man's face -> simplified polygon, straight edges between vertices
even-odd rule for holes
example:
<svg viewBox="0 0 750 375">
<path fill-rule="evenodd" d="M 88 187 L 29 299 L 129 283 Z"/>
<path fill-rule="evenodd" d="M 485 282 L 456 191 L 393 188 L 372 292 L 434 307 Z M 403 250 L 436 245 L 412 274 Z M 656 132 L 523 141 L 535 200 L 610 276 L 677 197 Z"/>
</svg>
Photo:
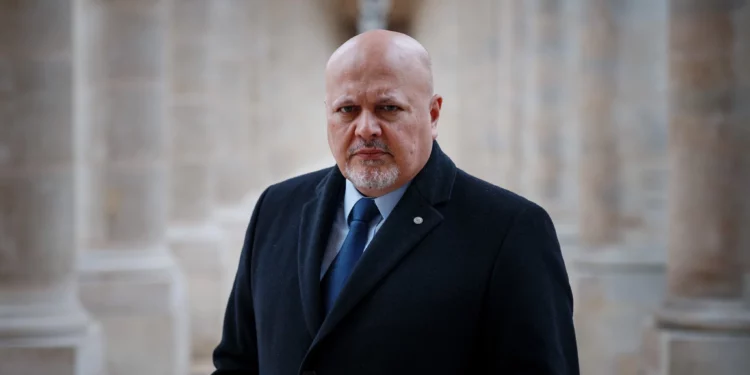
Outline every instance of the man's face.
<svg viewBox="0 0 750 375">
<path fill-rule="evenodd" d="M 436 126 L 442 99 L 438 96 L 432 96 L 428 83 L 416 77 L 424 76 L 413 72 L 417 67 L 409 66 L 397 67 L 386 58 L 366 59 L 354 56 L 328 74 L 326 102 L 329 146 L 342 173 L 364 194 L 371 196 L 380 196 L 396 189 L 414 177 L 423 167 L 430 155 L 433 141 L 437 136 Z"/>
</svg>

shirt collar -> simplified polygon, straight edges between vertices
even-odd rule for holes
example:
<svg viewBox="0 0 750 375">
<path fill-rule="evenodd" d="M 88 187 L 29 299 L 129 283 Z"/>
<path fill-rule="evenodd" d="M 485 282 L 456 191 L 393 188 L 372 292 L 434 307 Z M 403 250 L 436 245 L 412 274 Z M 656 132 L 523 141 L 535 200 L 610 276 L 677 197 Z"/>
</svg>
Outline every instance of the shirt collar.
<svg viewBox="0 0 750 375">
<path fill-rule="evenodd" d="M 409 181 L 401 187 L 394 191 L 374 199 L 374 201 L 384 221 L 391 213 L 401 198 L 411 182 Z M 355 204 L 362 198 L 365 198 L 347 178 L 344 202 L 345 218 L 348 217 Z"/>
</svg>

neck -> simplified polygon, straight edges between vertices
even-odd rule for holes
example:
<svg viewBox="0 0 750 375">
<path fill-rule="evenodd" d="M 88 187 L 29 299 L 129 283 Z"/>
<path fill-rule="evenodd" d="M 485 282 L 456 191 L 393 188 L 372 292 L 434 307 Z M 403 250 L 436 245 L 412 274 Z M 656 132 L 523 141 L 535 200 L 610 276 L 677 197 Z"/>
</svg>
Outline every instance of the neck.
<svg viewBox="0 0 750 375">
<path fill-rule="evenodd" d="M 396 183 L 386 188 L 382 189 L 371 189 L 360 187 L 355 186 L 355 187 L 359 193 L 368 198 L 377 198 L 385 195 L 397 190 L 405 184 L 405 181 L 400 183 Z"/>
</svg>

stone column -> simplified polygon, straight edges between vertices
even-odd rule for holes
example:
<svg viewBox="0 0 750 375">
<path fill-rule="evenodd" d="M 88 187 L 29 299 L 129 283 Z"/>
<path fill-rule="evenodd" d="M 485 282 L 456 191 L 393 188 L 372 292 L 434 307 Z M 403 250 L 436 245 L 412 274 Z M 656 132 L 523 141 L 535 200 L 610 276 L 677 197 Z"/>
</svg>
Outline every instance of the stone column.
<svg viewBox="0 0 750 375">
<path fill-rule="evenodd" d="M 562 116 L 558 141 L 560 145 L 561 171 L 560 192 L 561 208 L 558 214 L 560 219 L 555 222 L 569 271 L 572 267 L 572 259 L 579 248 L 579 205 L 580 201 L 579 186 L 579 169 L 580 147 L 581 142 L 579 113 L 577 103 L 579 102 L 578 77 L 580 69 L 580 45 L 581 40 L 578 36 L 578 31 L 580 27 L 578 18 L 580 1 L 563 1 L 560 11 L 561 23 L 560 27 L 564 35 L 562 41 L 563 49 L 560 55 L 560 68 L 562 72 L 561 84 L 564 89 L 562 94 L 565 98 L 562 102 Z"/>
<path fill-rule="evenodd" d="M 750 374 L 750 236 L 747 231 L 750 226 L 750 111 L 750 4 L 743 2 L 700 0 L 672 0 L 670 8 L 669 69 L 670 123 L 670 158 L 671 162 L 667 294 L 663 307 L 656 317 L 655 329 L 650 332 L 644 352 L 647 358 L 647 374 L 712 375 Z"/>
<path fill-rule="evenodd" d="M 462 5 L 452 1 L 437 1 L 433 2 L 420 2 L 419 7 L 414 13 L 410 26 L 410 34 L 422 43 L 430 54 L 433 64 L 434 88 L 436 93 L 441 94 L 444 98 L 443 105 L 438 125 L 438 141 L 443 151 L 457 162 L 460 162 L 460 141 L 462 136 L 461 117 L 463 113 L 458 106 L 458 75 L 457 62 L 460 53 L 458 47 L 458 35 L 459 25 L 457 20 L 458 8 Z"/>
<path fill-rule="evenodd" d="M 250 215 L 253 207 L 246 199 L 259 170 L 253 167 L 252 133 L 253 129 L 252 97 L 251 54 L 257 39 L 250 31 L 253 19 L 253 11 L 250 2 L 242 0 L 213 0 L 206 3 L 210 31 L 208 68 L 212 126 L 216 137 L 216 155 L 212 167 L 215 180 L 215 204 L 213 212 L 213 219 L 225 233 L 229 255 L 229 270 L 232 275 L 236 268 Z M 269 5 L 265 1 L 254 3 L 253 6 L 263 8 Z M 226 285 L 226 296 L 231 286 L 230 277 Z"/>
<path fill-rule="evenodd" d="M 218 147 L 217 152 L 217 160 L 214 165 L 216 178 L 217 203 L 221 206 L 234 206 L 240 203 L 249 190 L 252 180 L 250 137 L 252 127 L 250 105 L 251 82 L 250 71 L 250 52 L 253 47 L 252 36 L 249 31 L 250 19 L 250 3 L 242 0 L 217 0 L 208 2 L 209 21 L 211 30 L 210 51 L 211 55 L 210 66 L 212 117 L 216 131 Z"/>
<path fill-rule="evenodd" d="M 566 120 L 566 109 L 571 105 L 571 87 L 567 79 L 572 73 L 567 55 L 574 32 L 565 26 L 576 27 L 565 18 L 570 14 L 567 0 L 530 0 L 522 3 L 522 18 L 526 20 L 527 60 L 523 66 L 528 85 L 524 97 L 525 121 L 517 125 L 528 136 L 526 154 L 528 177 L 528 196 L 547 210 L 554 221 L 565 256 L 574 251 L 577 244 L 577 226 L 575 222 L 575 199 L 571 196 L 570 187 L 576 179 L 576 167 L 565 153 L 568 144 L 576 134 L 575 124 Z"/>
<path fill-rule="evenodd" d="M 259 146 L 269 155 L 266 165 L 271 182 L 280 181 L 314 160 L 329 159 L 329 166 L 335 165 L 328 146 L 326 131 L 324 70 L 327 60 L 337 47 L 352 35 L 341 33 L 341 20 L 337 16 L 337 11 L 331 9 L 338 2 L 328 1 L 286 0 L 262 1 L 263 17 L 258 24 L 263 25 L 259 40 L 263 42 L 262 67 L 261 75 L 264 101 L 261 110 L 266 112 L 263 118 L 262 127 L 264 134 Z M 289 110 L 289 103 L 297 103 L 294 111 Z M 356 1 L 352 1 L 352 7 L 356 8 Z"/>
<path fill-rule="evenodd" d="M 345 40 L 338 32 L 340 27 L 329 2 L 315 2 L 304 0 L 284 0 L 249 2 L 241 0 L 211 1 L 213 31 L 212 72 L 214 106 L 221 115 L 216 121 L 221 124 L 219 141 L 222 152 L 217 163 L 218 179 L 216 216 L 229 235 L 232 270 L 236 265 L 250 215 L 258 195 L 270 184 L 285 179 L 302 168 L 309 172 L 323 160 L 327 168 L 334 165 L 326 139 L 324 104 L 324 70 L 326 61 L 337 46 Z"/>
<path fill-rule="evenodd" d="M 172 9 L 171 80 L 172 103 L 171 108 L 171 123 L 173 130 L 171 201 L 170 208 L 170 225 L 168 232 L 169 245 L 186 277 L 189 297 L 193 367 L 203 369 L 201 373 L 210 373 L 211 355 L 220 338 L 227 295 L 226 286 L 229 282 L 229 259 L 225 233 L 211 217 L 214 206 L 216 183 L 214 176 L 217 150 L 216 131 L 221 125 L 212 120 L 209 72 L 210 43 L 209 12 L 212 2 L 203 0 L 176 0 Z"/>
<path fill-rule="evenodd" d="M 580 73 L 581 119 L 580 191 L 581 223 L 581 248 L 574 261 L 573 282 L 577 304 L 576 319 L 582 373 L 609 374 L 638 374 L 642 325 L 658 305 L 663 293 L 663 247 L 657 233 L 649 232 L 650 226 L 657 227 L 663 221 L 665 189 L 662 176 L 666 174 L 664 131 L 666 127 L 665 95 L 663 82 L 666 74 L 666 3 L 661 1 L 586 0 L 580 4 L 581 69 Z"/>
<path fill-rule="evenodd" d="M 497 77 L 500 69 L 498 62 L 499 54 L 499 42 L 497 0 L 479 0 L 472 2 L 471 6 L 457 6 L 458 38 L 457 37 L 458 58 L 456 68 L 458 72 L 456 104 L 460 109 L 460 123 L 453 125 L 461 127 L 461 143 L 458 161 L 470 173 L 488 181 L 499 184 L 502 171 L 498 168 L 500 157 L 500 128 L 497 111 L 493 110 L 499 105 Z"/>
<path fill-rule="evenodd" d="M 593 255 L 595 250 L 615 246 L 619 239 L 617 220 L 617 187 L 618 162 L 616 155 L 616 135 L 612 117 L 616 85 L 616 50 L 617 30 L 614 24 L 615 16 L 609 0 L 580 0 L 577 18 L 579 22 L 578 36 L 581 42 L 578 88 L 580 131 L 579 187 L 580 199 L 579 225 L 580 229 L 580 251 L 574 261 L 571 282 L 576 303 L 574 316 L 577 334 L 581 372 L 585 374 L 608 374 L 611 356 L 601 353 L 600 347 L 613 339 L 602 328 L 600 314 L 603 309 L 602 302 L 606 297 L 606 292 L 598 277 L 601 272 L 591 272 L 589 263 L 581 264 Z"/>
<path fill-rule="evenodd" d="M 90 132 L 85 143 L 87 165 L 86 206 L 89 219 L 85 234 L 87 250 L 81 258 L 81 296 L 86 307 L 102 322 L 107 342 L 107 366 L 110 375 L 151 374 L 185 375 L 188 370 L 190 340 L 188 329 L 188 310 L 184 280 L 168 247 L 166 234 L 169 214 L 171 129 L 168 122 L 169 96 L 168 74 L 170 1 L 108 1 L 82 0 L 80 43 L 83 55 L 81 73 L 83 101 L 81 111 Z"/>
<path fill-rule="evenodd" d="M 519 143 L 521 127 L 516 125 L 523 112 L 517 108 L 522 101 L 518 96 L 523 89 L 524 64 L 518 52 L 524 50 L 524 21 L 518 18 L 522 8 L 515 0 L 488 1 L 483 0 L 468 7 L 449 1 L 423 2 L 415 11 L 409 25 L 409 32 L 427 48 L 432 57 L 435 91 L 445 97 L 438 127 L 440 147 L 460 165 L 475 174 L 507 189 L 519 192 L 522 157 Z"/>
<path fill-rule="evenodd" d="M 578 19 L 579 25 L 578 36 L 581 40 L 579 80 L 578 89 L 581 146 L 579 166 L 580 190 L 580 228 L 581 242 L 589 246 L 603 246 L 616 243 L 618 239 L 617 228 L 617 178 L 618 162 L 615 151 L 617 143 L 612 117 L 615 92 L 617 59 L 616 48 L 616 26 L 614 22 L 614 13 L 609 0 L 580 0 Z"/>
<path fill-rule="evenodd" d="M 41 374 L 102 375 L 101 333 L 99 327 L 84 310 L 78 297 L 75 272 L 76 253 L 79 247 L 76 196 L 81 161 L 77 152 L 81 128 L 75 118 L 74 72 L 76 62 L 73 45 L 75 5 L 73 1 L 0 2 L 0 289 L 0 374 Z"/>
<path fill-rule="evenodd" d="M 529 83 L 526 95 L 528 102 L 526 106 L 526 120 L 522 125 L 530 136 L 528 155 L 529 187 L 529 196 L 551 212 L 555 219 L 561 208 L 561 196 L 563 172 L 561 136 L 564 132 L 563 125 L 565 90 L 563 84 L 564 70 L 565 30 L 563 30 L 563 0 L 529 0 L 523 2 L 523 17 L 527 22 L 527 51 L 529 55 L 525 67 Z"/>
<path fill-rule="evenodd" d="M 523 111 L 519 106 L 523 103 L 521 97 L 524 87 L 522 79 L 524 70 L 525 30 L 525 20 L 521 17 L 523 13 L 523 4 L 515 0 L 500 0 L 498 6 L 499 16 L 498 37 L 501 42 L 500 51 L 500 64 L 499 69 L 500 83 L 499 94 L 500 102 L 498 106 L 500 110 L 498 124 L 500 128 L 500 136 L 498 141 L 504 151 L 498 163 L 501 167 L 502 174 L 500 182 L 500 186 L 517 193 L 521 193 L 521 171 L 524 165 L 523 148 L 521 142 Z"/>
</svg>

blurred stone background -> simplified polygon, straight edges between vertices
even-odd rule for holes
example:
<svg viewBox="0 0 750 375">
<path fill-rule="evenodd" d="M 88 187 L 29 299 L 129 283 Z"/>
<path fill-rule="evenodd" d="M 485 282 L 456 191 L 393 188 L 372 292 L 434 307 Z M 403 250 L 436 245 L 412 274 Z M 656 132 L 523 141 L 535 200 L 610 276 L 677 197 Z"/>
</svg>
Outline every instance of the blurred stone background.
<svg viewBox="0 0 750 375">
<path fill-rule="evenodd" d="M 445 97 L 438 142 L 462 169 L 540 202 L 554 217 L 573 287 L 581 367 L 583 375 L 750 375 L 750 4 L 743 0 L 0 0 L 0 375 L 182 375 L 211 373 L 210 355 L 219 338 L 224 307 L 255 197 L 268 185 L 294 175 L 333 165 L 327 146 L 323 100 L 323 68 L 328 57 L 340 43 L 366 28 L 385 28 L 408 33 L 422 42 L 433 55 L 436 90 Z"/>
</svg>

